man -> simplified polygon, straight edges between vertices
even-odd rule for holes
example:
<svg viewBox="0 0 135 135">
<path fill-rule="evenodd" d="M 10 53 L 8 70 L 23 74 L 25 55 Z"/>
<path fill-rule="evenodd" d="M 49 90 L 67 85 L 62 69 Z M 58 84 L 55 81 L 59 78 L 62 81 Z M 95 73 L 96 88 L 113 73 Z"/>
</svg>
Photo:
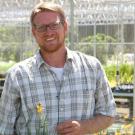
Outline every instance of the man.
<svg viewBox="0 0 135 135">
<path fill-rule="evenodd" d="M 38 135 L 39 129 L 43 129 L 47 125 L 42 125 L 42 121 L 47 120 L 48 135 L 58 134 L 61 135 L 83 135 L 88 134 L 95 133 L 104 129 L 111 125 L 114 121 L 115 113 L 115 104 L 113 96 L 106 77 L 101 65 L 99 61 L 95 58 L 91 56 L 88 56 L 79 52 L 72 51 L 66 48 L 64 41 L 67 34 L 68 27 L 66 19 L 63 10 L 60 6 L 55 4 L 42 2 L 37 5 L 32 12 L 31 17 L 32 32 L 40 48 L 38 52 L 32 57 L 26 60 L 19 63 L 10 69 L 6 77 L 4 88 L 1 99 L 0 110 L 0 135 L 11 135 L 16 133 L 18 135 Z M 45 115 L 46 119 L 43 119 Z"/>
</svg>

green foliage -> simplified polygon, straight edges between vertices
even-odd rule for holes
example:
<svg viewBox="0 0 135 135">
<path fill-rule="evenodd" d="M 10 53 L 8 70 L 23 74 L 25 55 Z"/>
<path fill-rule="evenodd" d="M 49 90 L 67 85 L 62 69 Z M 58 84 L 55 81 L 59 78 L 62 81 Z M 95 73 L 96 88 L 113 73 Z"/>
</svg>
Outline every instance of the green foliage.
<svg viewBox="0 0 135 135">
<path fill-rule="evenodd" d="M 121 66 L 120 64 L 120 82 L 123 84 L 133 83 L 133 78 L 134 70 L 133 65 L 126 64 L 122 64 Z"/>
<path fill-rule="evenodd" d="M 96 43 L 103 43 L 110 42 L 108 43 L 116 42 L 116 39 L 115 39 L 110 36 L 104 34 L 98 33 L 95 38 L 94 34 L 93 36 L 89 35 L 89 36 L 82 39 L 81 42 L 90 42 L 93 43 L 96 39 Z"/>
<path fill-rule="evenodd" d="M 32 41 L 32 39 L 30 39 L 30 35 L 27 35 L 30 31 L 29 27 L 22 27 L 14 25 L 8 26 L 3 25 L 3 26 L 0 27 L 0 60 L 4 61 L 8 61 L 10 60 L 15 61 L 17 62 L 21 60 L 24 55 L 27 56 L 33 52 L 33 47 L 34 49 L 33 44 L 31 47 Z M 26 28 L 28 32 L 26 33 L 25 34 L 25 30 Z M 30 52 L 27 51 L 30 50 Z"/>
<path fill-rule="evenodd" d="M 129 64 L 121 64 L 119 67 L 120 79 L 120 83 L 123 84 L 129 84 L 133 83 L 134 68 L 133 65 Z M 105 66 L 104 67 L 105 71 L 108 79 L 111 85 L 112 86 L 116 85 L 116 65 L 112 64 L 113 65 Z"/>
<path fill-rule="evenodd" d="M 98 33 L 96 36 L 95 38 L 95 36 L 91 36 L 91 35 L 82 39 L 80 44 L 75 46 L 75 50 L 78 50 L 89 55 L 93 55 L 94 46 L 94 42 L 96 42 L 96 56 L 101 62 L 101 63 L 105 64 L 107 61 L 107 55 L 109 52 L 109 56 L 113 55 L 114 53 L 114 49 L 116 48 L 115 46 L 111 47 L 111 50 L 110 48 L 110 44 L 116 42 L 116 40 L 110 36 L 106 36 L 108 35 Z M 82 44 L 84 43 L 87 45 Z"/>
<path fill-rule="evenodd" d="M 20 56 L 19 55 L 19 51 L 20 53 L 19 49 L 21 48 L 17 45 L 17 42 L 21 42 L 19 41 L 20 39 L 19 35 L 20 35 L 19 29 L 17 29 L 13 26 L 6 27 L 2 26 L 4 27 L 0 27 L 0 40 L 1 38 L 0 47 L 1 54 L 0 55 L 0 59 L 6 61 L 11 60 L 16 61 L 14 60 L 19 61 Z"/>
<path fill-rule="evenodd" d="M 115 79 L 116 75 L 116 65 L 112 64 L 113 65 L 105 66 L 104 67 L 108 80 L 111 82 L 117 79 Z"/>
<path fill-rule="evenodd" d="M 0 61 L 0 73 L 4 73 L 11 67 L 16 63 L 13 61 L 6 62 L 2 61 Z"/>
</svg>

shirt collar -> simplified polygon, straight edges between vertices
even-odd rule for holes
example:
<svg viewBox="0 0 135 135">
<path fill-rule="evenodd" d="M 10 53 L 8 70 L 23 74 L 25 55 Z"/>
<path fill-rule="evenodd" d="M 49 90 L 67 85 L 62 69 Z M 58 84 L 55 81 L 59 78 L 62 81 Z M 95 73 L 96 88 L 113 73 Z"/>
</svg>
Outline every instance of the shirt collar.
<svg viewBox="0 0 135 135">
<path fill-rule="evenodd" d="M 39 49 L 35 56 L 37 62 L 38 68 L 42 67 L 40 66 L 44 64 L 48 66 L 45 62 L 40 53 L 40 51 Z M 67 48 L 66 47 L 67 53 L 67 61 L 73 61 L 73 52 Z"/>
<path fill-rule="evenodd" d="M 72 51 L 67 48 L 66 47 L 67 53 L 67 60 L 73 60 L 73 55 Z"/>
<path fill-rule="evenodd" d="M 35 54 L 35 58 L 37 62 L 38 67 L 39 69 L 41 65 L 45 64 L 45 63 L 40 53 L 40 50 L 37 50 L 39 51 Z"/>
</svg>

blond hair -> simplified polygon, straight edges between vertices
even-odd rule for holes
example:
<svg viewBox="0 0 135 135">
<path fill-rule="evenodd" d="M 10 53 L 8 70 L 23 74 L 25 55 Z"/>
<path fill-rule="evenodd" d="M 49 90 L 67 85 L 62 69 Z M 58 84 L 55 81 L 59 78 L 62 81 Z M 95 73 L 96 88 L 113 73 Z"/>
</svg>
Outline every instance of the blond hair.
<svg viewBox="0 0 135 135">
<path fill-rule="evenodd" d="M 32 27 L 34 25 L 33 21 L 35 16 L 40 12 L 50 11 L 58 13 L 60 17 L 61 22 L 64 23 L 65 19 L 65 14 L 63 9 L 60 5 L 50 2 L 40 2 L 40 3 L 36 5 L 32 11 L 30 19 Z"/>
</svg>

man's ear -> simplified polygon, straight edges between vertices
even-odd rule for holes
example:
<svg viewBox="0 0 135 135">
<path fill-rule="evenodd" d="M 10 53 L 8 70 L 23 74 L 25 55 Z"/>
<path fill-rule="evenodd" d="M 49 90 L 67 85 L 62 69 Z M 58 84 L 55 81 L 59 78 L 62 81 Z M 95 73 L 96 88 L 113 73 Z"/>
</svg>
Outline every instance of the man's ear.
<svg viewBox="0 0 135 135">
<path fill-rule="evenodd" d="M 68 24 L 67 20 L 65 20 L 64 25 L 65 34 L 67 37 L 68 29 Z"/>
<path fill-rule="evenodd" d="M 33 26 L 31 30 L 33 35 L 34 37 L 35 35 L 35 28 Z"/>
</svg>

